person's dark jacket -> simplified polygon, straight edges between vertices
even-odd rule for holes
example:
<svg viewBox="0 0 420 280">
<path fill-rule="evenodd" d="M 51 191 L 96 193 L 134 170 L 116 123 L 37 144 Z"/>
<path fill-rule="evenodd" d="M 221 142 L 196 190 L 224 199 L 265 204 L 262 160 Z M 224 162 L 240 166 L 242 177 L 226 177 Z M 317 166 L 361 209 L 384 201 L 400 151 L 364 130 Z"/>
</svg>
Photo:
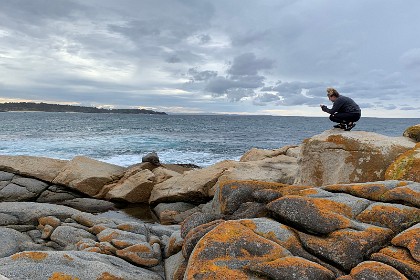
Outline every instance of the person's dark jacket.
<svg viewBox="0 0 420 280">
<path fill-rule="evenodd" d="M 328 106 L 322 106 L 322 110 L 330 114 L 341 113 L 361 113 L 361 109 L 360 108 L 351 98 L 344 96 L 340 95 L 333 103 L 333 107 L 330 109 L 326 107 Z"/>
</svg>

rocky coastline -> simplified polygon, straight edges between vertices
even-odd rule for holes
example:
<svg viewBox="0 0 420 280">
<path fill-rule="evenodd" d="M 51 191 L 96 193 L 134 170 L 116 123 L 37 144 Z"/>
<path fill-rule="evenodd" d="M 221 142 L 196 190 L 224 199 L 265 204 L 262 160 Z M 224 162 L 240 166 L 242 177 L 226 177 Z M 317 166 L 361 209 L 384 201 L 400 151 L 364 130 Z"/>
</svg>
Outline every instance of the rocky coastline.
<svg viewBox="0 0 420 280">
<path fill-rule="evenodd" d="M 172 279 L 337 279 L 342 280 L 383 279 L 420 279 L 420 124 L 407 129 L 400 137 L 389 137 L 370 132 L 333 129 L 307 139 L 302 143 L 273 150 L 251 149 L 238 161 L 224 161 L 205 168 L 197 168 L 193 165 L 169 165 L 160 162 L 156 154 L 144 156 L 142 163 L 125 168 L 81 156 L 66 160 L 26 156 L 0 156 L 0 239 L 3 245 L 0 249 L 0 279 L 103 279 Z M 138 203 L 148 205 L 155 221 L 136 221 L 99 215 Z"/>
</svg>

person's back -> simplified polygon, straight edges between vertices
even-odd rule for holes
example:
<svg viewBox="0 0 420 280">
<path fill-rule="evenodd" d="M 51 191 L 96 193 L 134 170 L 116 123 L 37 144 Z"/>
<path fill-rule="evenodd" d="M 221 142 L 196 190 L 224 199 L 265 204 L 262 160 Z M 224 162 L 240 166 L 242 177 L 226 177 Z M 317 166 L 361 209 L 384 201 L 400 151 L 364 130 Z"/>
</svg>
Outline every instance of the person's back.
<svg viewBox="0 0 420 280">
<path fill-rule="evenodd" d="M 348 131 L 354 128 L 356 122 L 360 119 L 361 115 L 361 110 L 359 106 L 354 101 L 354 100 L 348 97 L 340 95 L 335 89 L 331 88 L 327 88 L 327 95 L 330 101 L 333 102 L 333 106 L 330 110 L 326 105 L 320 105 L 322 110 L 330 114 L 330 120 L 340 124 L 333 126 L 336 128 L 340 128 Z"/>
</svg>

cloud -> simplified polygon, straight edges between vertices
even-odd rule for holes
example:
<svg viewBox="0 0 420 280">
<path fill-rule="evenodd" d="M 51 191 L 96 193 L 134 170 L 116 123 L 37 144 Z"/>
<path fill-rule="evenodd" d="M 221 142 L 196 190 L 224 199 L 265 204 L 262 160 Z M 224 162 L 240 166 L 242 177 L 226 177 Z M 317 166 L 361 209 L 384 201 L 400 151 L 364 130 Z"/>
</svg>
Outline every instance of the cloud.
<svg viewBox="0 0 420 280">
<path fill-rule="evenodd" d="M 400 61 L 404 67 L 411 69 L 416 69 L 420 68 L 420 48 L 415 48 L 407 51 L 400 57 Z"/>
<path fill-rule="evenodd" d="M 274 61 L 266 58 L 262 58 L 258 59 L 254 53 L 245 53 L 234 58 L 233 62 L 230 68 L 227 72 L 231 75 L 238 76 L 255 76 L 261 70 L 270 69 L 273 67 Z"/>
</svg>

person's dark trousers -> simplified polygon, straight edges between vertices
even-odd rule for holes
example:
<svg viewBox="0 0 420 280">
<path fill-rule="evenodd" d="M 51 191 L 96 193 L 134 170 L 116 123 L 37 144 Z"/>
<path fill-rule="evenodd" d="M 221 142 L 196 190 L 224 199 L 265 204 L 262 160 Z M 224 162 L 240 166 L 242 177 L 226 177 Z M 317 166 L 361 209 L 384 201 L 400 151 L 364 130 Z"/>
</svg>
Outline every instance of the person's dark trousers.
<svg viewBox="0 0 420 280">
<path fill-rule="evenodd" d="M 356 122 L 360 119 L 361 115 L 360 113 L 337 113 L 329 116 L 330 120 L 337 123 L 341 123 Z"/>
</svg>

